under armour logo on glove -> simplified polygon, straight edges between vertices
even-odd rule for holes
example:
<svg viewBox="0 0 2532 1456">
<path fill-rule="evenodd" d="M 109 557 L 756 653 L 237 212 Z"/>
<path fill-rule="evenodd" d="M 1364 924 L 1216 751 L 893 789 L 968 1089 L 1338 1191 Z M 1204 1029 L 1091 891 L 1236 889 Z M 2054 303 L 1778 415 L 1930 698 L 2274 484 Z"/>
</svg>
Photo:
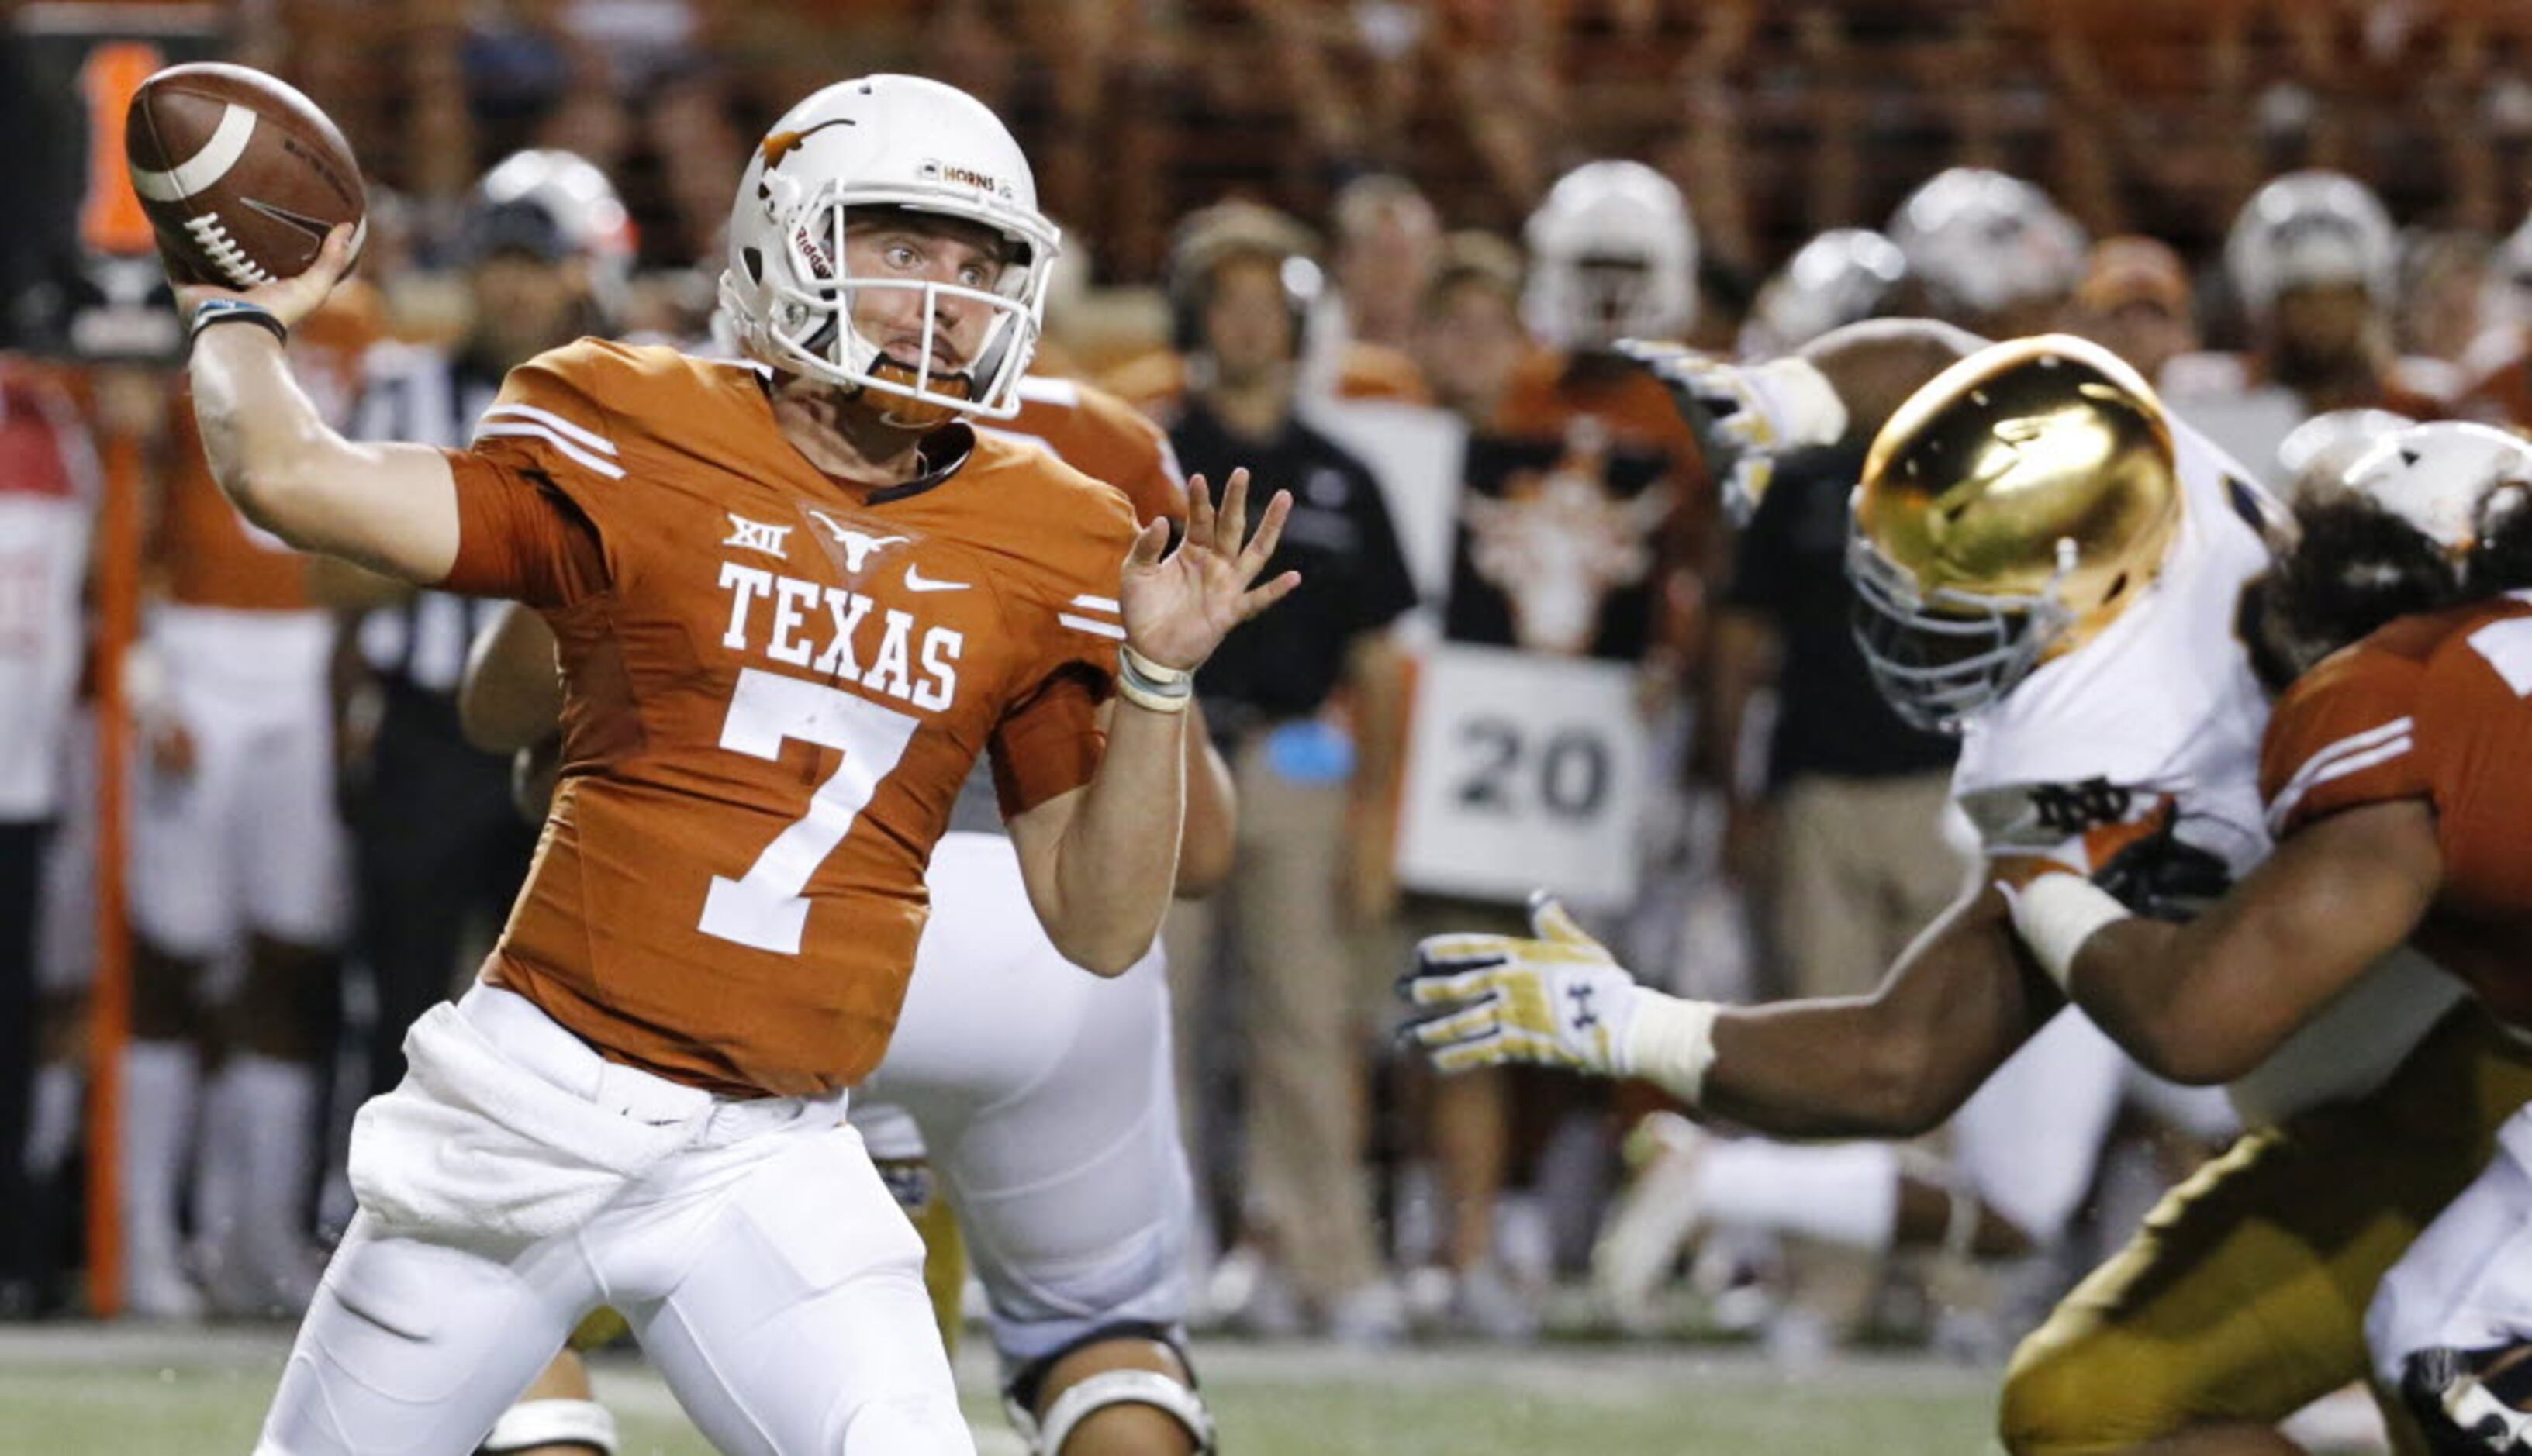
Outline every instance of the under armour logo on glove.
<svg viewBox="0 0 2532 1456">
<path fill-rule="evenodd" d="M 1597 1026 L 1600 1020 L 1591 1007 L 1596 988 L 1587 983 L 1577 983 L 1568 987 L 1567 994 L 1573 1005 L 1573 1012 L 1569 1027 L 1577 1033 L 1587 1031 Z"/>
</svg>

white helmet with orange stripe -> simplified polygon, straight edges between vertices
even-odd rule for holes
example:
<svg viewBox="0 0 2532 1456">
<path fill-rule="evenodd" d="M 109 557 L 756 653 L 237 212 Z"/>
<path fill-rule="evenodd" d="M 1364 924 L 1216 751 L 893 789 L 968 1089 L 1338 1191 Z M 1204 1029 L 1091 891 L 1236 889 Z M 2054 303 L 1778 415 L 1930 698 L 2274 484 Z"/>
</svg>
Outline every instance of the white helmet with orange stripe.
<svg viewBox="0 0 2532 1456">
<path fill-rule="evenodd" d="M 720 279 L 721 304 L 743 352 L 777 369 L 893 398 L 895 414 L 954 413 L 1007 419 L 1018 410 L 1014 390 L 1036 346 L 1060 232 L 1038 208 L 1031 168 L 1009 131 L 986 106 L 954 87 L 913 76 L 878 75 L 830 85 L 792 108 L 765 137 L 741 180 L 728 228 L 728 264 Z M 1005 246 L 991 273 L 970 283 L 851 276 L 846 266 L 845 229 L 865 209 L 892 209 L 962 220 L 990 230 Z M 921 292 L 925 338 L 914 359 L 893 358 L 854 325 L 854 296 L 873 289 Z M 954 299 L 985 307 L 990 314 L 980 346 L 953 367 L 943 367 L 930 338 L 939 302 Z"/>
</svg>

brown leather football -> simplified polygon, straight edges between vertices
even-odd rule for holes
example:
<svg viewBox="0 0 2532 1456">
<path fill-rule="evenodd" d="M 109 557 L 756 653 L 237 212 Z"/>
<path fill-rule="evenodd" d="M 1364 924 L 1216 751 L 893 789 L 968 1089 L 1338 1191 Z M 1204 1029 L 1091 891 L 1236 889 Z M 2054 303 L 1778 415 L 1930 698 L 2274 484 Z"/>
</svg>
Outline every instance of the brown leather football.
<svg viewBox="0 0 2532 1456">
<path fill-rule="evenodd" d="M 171 278 L 244 289 L 298 274 L 312 264 L 330 227 L 346 221 L 365 226 L 366 198 L 357 161 L 335 125 L 300 91 L 266 74 L 237 65 L 201 62 L 161 70 L 142 84 L 128 108 L 125 151 L 129 170 Z"/>
</svg>

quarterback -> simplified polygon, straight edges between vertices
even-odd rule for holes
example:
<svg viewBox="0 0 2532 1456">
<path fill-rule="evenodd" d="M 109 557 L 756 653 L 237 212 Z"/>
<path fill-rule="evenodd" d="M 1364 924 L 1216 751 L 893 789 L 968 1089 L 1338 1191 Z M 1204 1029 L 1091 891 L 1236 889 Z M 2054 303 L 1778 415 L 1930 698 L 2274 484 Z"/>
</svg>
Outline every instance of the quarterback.
<svg viewBox="0 0 2532 1456">
<path fill-rule="evenodd" d="M 2275 509 L 2225 457 L 2165 413 L 2145 381 L 2098 346 L 2051 336 L 1984 348 L 1927 382 L 1878 428 L 1856 499 L 1850 562 L 1862 602 L 1857 632 L 1885 694 L 1904 711 L 1962 734 L 1954 795 L 1983 839 L 1992 880 L 2012 884 L 2056 868 L 2098 877 L 2138 909 L 2177 916 L 2250 869 L 2269 850 L 2256 756 L 2268 704 L 2237 628 L 2247 587 L 2268 569 Z M 2126 1250 L 2087 1280 L 2017 1352 L 2003 1392 L 2002 1436 L 2014 1452 L 2289 1451 L 2274 1423 L 2366 1371 L 2362 1313 L 2384 1268 L 2485 1161 L 2497 1125 L 2532 1092 L 2532 1059 L 2508 1049 L 2422 959 L 2390 955 L 2233 1090 L 2252 1134 L 2168 1199 Z M 1518 1058 L 1652 1078 L 1702 1110 L 1780 1136 L 1906 1136 L 1933 1128 L 2063 1006 L 2063 996 L 2021 948 L 2004 890 L 1983 882 L 1924 934 L 1871 996 L 1731 1009 L 1648 992 L 1549 907 L 1534 937 L 1451 936 L 1425 942 L 1410 996 L 1436 1010 L 1413 1030 L 1444 1067 Z M 1781 417 L 1782 379 L 1738 391 L 1748 413 Z M 1703 365 L 1681 381 L 1702 395 L 1731 394 L 1734 382 Z M 1739 427 L 1755 439 L 1787 433 L 1772 422 Z"/>
<path fill-rule="evenodd" d="M 1173 1087 L 1170 989 L 1160 946 L 1121 978 L 1095 979 L 1066 963 L 1026 909 L 1025 879 L 996 812 L 990 772 L 973 772 L 925 875 L 933 909 L 889 1052 L 854 1096 L 849 1118 L 922 1231 L 945 1336 L 957 1328 L 962 1251 L 973 1253 L 1014 1425 L 1044 1453 L 1183 1453 L 1211 1449 L 1212 1426 L 1182 1349 L 1194 1203 Z M 1030 441 L 1124 492 L 1139 520 L 1183 520 L 1186 494 L 1165 434 L 1117 397 L 1085 384 L 1031 375 L 1020 382 L 1020 413 L 991 432 Z M 540 783 L 560 710 L 551 635 L 533 612 L 509 605 L 472 651 L 461 702 L 469 731 L 483 748 L 522 752 L 521 797 L 543 817 L 550 785 Z M 1206 894 L 1227 874 L 1234 851 L 1232 776 L 1203 730 L 1200 705 L 1186 736 L 1186 814 L 1176 889 L 1181 897 Z M 486 1451 L 544 1450 L 550 1441 L 612 1451 L 612 1416 L 586 1398 L 585 1370 L 571 1354 L 497 1424 Z"/>
<path fill-rule="evenodd" d="M 999 120 L 963 92 L 912 77 L 873 76 L 821 90 L 777 123 L 738 183 L 722 294 L 752 367 L 585 340 L 516 367 L 466 450 L 349 443 L 323 424 L 291 379 L 278 339 L 321 300 L 350 260 L 344 229 L 308 273 L 237 296 L 194 290 L 196 403 L 214 475 L 246 516 L 299 548 L 340 555 L 407 582 L 526 601 L 554 629 L 564 691 L 559 785 L 534 869 L 475 989 L 415 1025 L 404 1083 L 361 1110 L 351 1163 L 361 1206 L 289 1357 L 259 1452 L 460 1452 L 472 1448 L 592 1307 L 619 1308 L 705 1435 L 723 1451 L 971 1451 L 920 1277 L 920 1246 L 843 1117 L 845 1092 L 877 1065 L 901 1003 L 925 915 L 924 868 L 972 762 L 989 755 L 1032 909 L 1065 958 L 1107 976 L 1127 971 L 1150 947 L 1176 877 L 1189 677 L 1229 629 L 1298 585 L 1289 574 L 1252 588 L 1290 504 L 1280 493 L 1245 545 L 1245 475 L 1233 476 L 1219 510 L 1195 481 L 1183 542 L 1136 526 L 1122 497 L 1036 450 L 982 436 L 959 417 L 1006 418 L 1034 343 L 1058 233 L 1036 208 L 1028 164 Z"/>
</svg>

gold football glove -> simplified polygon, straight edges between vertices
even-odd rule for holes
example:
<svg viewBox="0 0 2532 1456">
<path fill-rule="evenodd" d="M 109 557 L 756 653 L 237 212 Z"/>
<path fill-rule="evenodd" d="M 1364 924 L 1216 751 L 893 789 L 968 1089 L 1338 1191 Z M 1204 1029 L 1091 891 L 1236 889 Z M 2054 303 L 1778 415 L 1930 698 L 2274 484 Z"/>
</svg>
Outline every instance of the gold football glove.
<svg viewBox="0 0 2532 1456">
<path fill-rule="evenodd" d="M 1533 937 L 1450 933 L 1426 938 L 1417 945 L 1417 969 L 1400 984 L 1401 995 L 1431 1014 L 1410 1023 L 1402 1032 L 1422 1046 L 1438 1070 L 1450 1072 L 1514 1063 L 1561 1066 L 1602 1075 L 1626 1076 L 1627 1034 L 1644 992 L 1602 945 L 1585 934 L 1562 905 L 1542 892 L 1529 901 Z"/>
<path fill-rule="evenodd" d="M 1623 339 L 1617 348 L 1668 386 L 1679 412 L 1693 429 L 1720 489 L 1725 508 L 1735 525 L 1746 523 L 1770 484 L 1776 459 L 1787 452 L 1836 443 L 1847 427 L 1847 411 L 1829 381 L 1810 363 L 1795 355 L 1746 365 L 1684 346 Z"/>
</svg>

